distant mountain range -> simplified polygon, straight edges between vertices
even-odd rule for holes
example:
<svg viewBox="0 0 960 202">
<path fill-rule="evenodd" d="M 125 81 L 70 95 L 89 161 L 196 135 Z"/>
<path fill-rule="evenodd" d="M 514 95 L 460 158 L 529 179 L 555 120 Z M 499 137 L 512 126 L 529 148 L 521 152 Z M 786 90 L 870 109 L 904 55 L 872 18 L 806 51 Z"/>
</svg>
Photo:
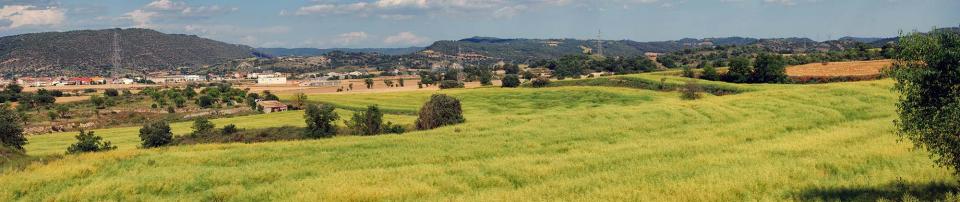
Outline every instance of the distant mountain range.
<svg viewBox="0 0 960 202">
<path fill-rule="evenodd" d="M 355 53 L 375 53 L 387 55 L 400 55 L 411 54 L 423 50 L 425 47 L 410 47 L 406 48 L 331 48 L 327 49 L 309 48 L 257 48 L 256 51 L 272 56 L 318 56 L 336 51 Z"/>
<path fill-rule="evenodd" d="M 486 37 L 475 37 L 458 40 L 438 41 L 427 47 L 393 48 L 360 48 L 356 49 L 340 48 L 326 49 L 304 48 L 252 48 L 248 46 L 225 43 L 192 35 L 167 34 L 147 29 L 108 29 L 104 30 L 91 30 L 37 33 L 0 37 L 0 73 L 8 75 L 103 75 L 111 73 L 140 73 L 159 70 L 199 70 L 212 66 L 223 69 L 239 59 L 257 57 L 268 60 L 275 56 L 325 57 L 331 60 L 322 68 L 335 68 L 339 65 L 381 67 L 388 65 L 419 66 L 450 63 L 465 57 L 478 58 L 487 61 L 502 61 L 525 62 L 543 59 L 554 59 L 564 55 L 601 52 L 607 56 L 638 56 L 648 52 L 667 53 L 700 47 L 721 46 L 751 46 L 763 51 L 786 53 L 838 50 L 864 46 L 878 47 L 897 41 L 896 37 L 886 38 L 845 37 L 835 40 L 820 42 L 805 38 L 782 38 L 764 39 L 737 37 L 694 39 L 688 38 L 669 41 L 641 42 L 629 40 L 601 40 L 577 39 L 509 39 Z M 959 32 L 959 28 L 943 28 Z M 282 63 L 265 61 L 272 64 Z"/>
</svg>

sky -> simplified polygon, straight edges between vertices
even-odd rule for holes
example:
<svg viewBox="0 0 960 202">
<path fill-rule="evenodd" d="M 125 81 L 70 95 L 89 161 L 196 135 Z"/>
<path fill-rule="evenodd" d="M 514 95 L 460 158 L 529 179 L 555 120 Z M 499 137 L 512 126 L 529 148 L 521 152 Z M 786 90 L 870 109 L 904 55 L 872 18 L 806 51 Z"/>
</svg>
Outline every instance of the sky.
<svg viewBox="0 0 960 202">
<path fill-rule="evenodd" d="M 315 48 L 378 48 L 426 46 L 437 40 L 454 40 L 476 36 L 507 38 L 565 38 L 652 41 L 735 36 L 760 38 L 805 37 L 821 41 L 847 36 L 870 37 L 893 37 L 904 31 L 927 31 L 934 27 L 951 27 L 960 25 L 960 1 L 956 0 L 605 0 L 301 0 L 17 0 L 0 0 L 0 36 L 39 32 L 118 28 L 148 28 L 167 33 L 190 34 L 222 41 L 256 47 Z"/>
</svg>

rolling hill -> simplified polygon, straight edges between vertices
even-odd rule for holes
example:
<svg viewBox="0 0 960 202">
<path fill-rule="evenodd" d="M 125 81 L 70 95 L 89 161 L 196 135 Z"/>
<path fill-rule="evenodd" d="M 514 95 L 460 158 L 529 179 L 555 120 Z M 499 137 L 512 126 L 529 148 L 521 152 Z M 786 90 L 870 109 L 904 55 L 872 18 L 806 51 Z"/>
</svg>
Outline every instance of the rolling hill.
<svg viewBox="0 0 960 202">
<path fill-rule="evenodd" d="M 257 48 L 256 51 L 272 56 L 318 56 L 337 51 L 351 53 L 377 53 L 385 55 L 402 55 L 414 53 L 424 49 L 423 47 L 410 47 L 406 48 L 332 48 L 328 49 L 308 48 Z"/>
<path fill-rule="evenodd" d="M 27 75 L 48 74 L 97 74 L 166 69 L 170 69 L 183 66 L 194 67 L 215 64 L 226 60 L 253 56 L 251 47 L 226 43 L 191 35 L 167 34 L 147 29 L 109 29 L 105 30 L 91 30 L 37 33 L 0 37 L 0 72 Z M 119 63 L 115 65 L 115 59 L 119 59 Z"/>
</svg>

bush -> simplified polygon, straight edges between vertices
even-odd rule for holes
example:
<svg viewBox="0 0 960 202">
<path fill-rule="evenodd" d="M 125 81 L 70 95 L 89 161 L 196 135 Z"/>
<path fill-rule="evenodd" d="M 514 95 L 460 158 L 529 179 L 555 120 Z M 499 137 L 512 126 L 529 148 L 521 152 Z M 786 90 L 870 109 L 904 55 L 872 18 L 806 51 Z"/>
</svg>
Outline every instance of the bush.
<svg viewBox="0 0 960 202">
<path fill-rule="evenodd" d="M 466 122 L 462 114 L 461 104 L 459 100 L 453 97 L 442 94 L 433 94 L 430 100 L 421 107 L 418 118 L 416 122 L 416 129 L 421 130 L 431 129 L 447 125 L 451 125 Z"/>
<path fill-rule="evenodd" d="M 326 104 L 319 106 L 311 104 L 312 105 L 307 105 L 304 116 L 305 116 L 307 126 L 305 134 L 306 137 L 312 138 L 333 137 L 337 132 L 337 127 L 333 122 L 339 119 L 339 115 L 333 110 L 335 109 L 332 105 Z"/>
<path fill-rule="evenodd" d="M 899 118 L 895 121 L 898 136 L 913 141 L 915 147 L 925 149 L 931 153 L 934 160 L 940 166 L 952 168 L 955 175 L 960 174 L 960 139 L 956 138 L 960 131 L 960 121 L 957 117 L 960 111 L 960 91 L 956 86 L 960 86 L 960 72 L 958 72 L 958 54 L 960 54 L 960 34 L 944 30 L 936 30 L 926 34 L 916 33 L 901 37 L 891 76 L 897 83 L 894 88 L 899 94 L 899 101 L 897 105 Z"/>
<path fill-rule="evenodd" d="M 684 66 L 682 69 L 682 75 L 683 77 L 692 78 L 696 78 L 696 73 L 688 66 Z"/>
<path fill-rule="evenodd" d="M 351 119 L 345 122 L 349 129 L 351 129 L 352 133 L 356 135 L 374 135 L 382 133 L 382 118 L 383 114 L 376 105 L 369 105 L 366 111 L 354 113 Z"/>
<path fill-rule="evenodd" d="M 453 80 L 444 80 L 440 82 L 439 88 L 441 89 L 460 88 L 464 88 L 464 84 L 461 82 Z"/>
<path fill-rule="evenodd" d="M 504 76 L 505 77 L 501 80 L 502 82 L 502 87 L 509 88 L 514 88 L 519 86 L 520 85 L 520 81 L 517 75 L 515 74 L 508 74 Z"/>
<path fill-rule="evenodd" d="M 118 148 L 112 145 L 111 141 L 102 141 L 102 137 L 94 135 L 94 131 L 86 132 L 80 129 L 80 133 L 74 137 L 77 139 L 77 143 L 72 144 L 67 150 L 67 154 L 72 154 L 88 152 L 95 152 L 112 150 Z"/>
<path fill-rule="evenodd" d="M 239 130 L 236 126 L 235 124 L 229 124 L 225 126 L 224 126 L 221 132 L 224 135 L 231 135 L 236 133 L 240 131 Z"/>
<path fill-rule="evenodd" d="M 139 135 L 141 139 L 141 144 L 143 148 L 148 148 L 159 147 L 167 145 L 171 143 L 173 136 L 170 127 L 168 123 L 163 121 L 158 121 L 156 122 L 146 123 L 139 131 Z"/>
<path fill-rule="evenodd" d="M 693 100 L 698 99 L 701 97 L 700 92 L 701 90 L 699 84 L 697 84 L 696 80 L 692 79 L 688 79 L 690 80 L 687 80 L 685 85 L 681 88 L 681 99 L 686 100 Z"/>
<path fill-rule="evenodd" d="M 395 124 L 394 124 L 391 122 L 387 122 L 383 127 L 383 132 L 385 133 L 389 133 L 400 134 L 404 133 L 406 129 L 401 125 Z"/>
<path fill-rule="evenodd" d="M 778 55 L 770 54 L 762 54 L 757 57 L 754 63 L 754 71 L 751 77 L 752 82 L 765 83 L 782 83 L 787 81 L 787 76 L 785 70 L 787 64 L 785 60 L 782 56 Z"/>
<path fill-rule="evenodd" d="M 17 150 L 22 151 L 24 150 L 23 145 L 27 144 L 27 140 L 23 134 L 23 121 L 21 116 L 6 104 L 0 104 L 0 147 L 8 147 Z"/>
<path fill-rule="evenodd" d="M 120 92 L 116 89 L 107 89 L 104 91 L 104 95 L 107 96 L 111 97 L 115 97 L 120 95 Z"/>
<path fill-rule="evenodd" d="M 541 77 L 539 77 L 532 80 L 531 85 L 536 88 L 547 87 L 550 83 L 550 82 L 549 78 Z"/>
<path fill-rule="evenodd" d="M 206 95 L 201 95 L 203 96 L 198 97 L 197 104 L 202 108 L 208 108 L 212 107 L 215 102 L 214 98 L 210 96 Z"/>
</svg>

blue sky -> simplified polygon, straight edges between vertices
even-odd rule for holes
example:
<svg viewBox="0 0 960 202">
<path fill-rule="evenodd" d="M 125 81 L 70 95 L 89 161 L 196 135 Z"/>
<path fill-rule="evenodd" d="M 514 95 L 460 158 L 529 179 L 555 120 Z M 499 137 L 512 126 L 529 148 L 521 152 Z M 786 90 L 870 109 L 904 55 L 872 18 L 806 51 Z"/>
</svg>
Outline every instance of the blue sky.
<svg viewBox="0 0 960 202">
<path fill-rule="evenodd" d="M 261 0 L 0 0 L 0 36 L 35 32 L 137 27 L 154 29 L 168 33 L 192 34 L 217 40 L 259 47 L 311 47 L 320 48 L 343 47 L 396 47 L 425 46 L 436 40 L 452 40 L 476 36 L 488 36 L 506 38 L 596 38 L 599 29 L 604 39 L 629 39 L 639 41 L 673 40 L 687 37 L 694 38 L 737 36 L 765 38 L 776 37 L 807 37 L 817 40 L 835 39 L 844 36 L 885 37 L 896 36 L 900 30 L 908 31 L 960 25 L 960 1 L 954 0 L 650 0 L 367 0 L 360 1 L 336 0 L 265 1 Z"/>
</svg>

